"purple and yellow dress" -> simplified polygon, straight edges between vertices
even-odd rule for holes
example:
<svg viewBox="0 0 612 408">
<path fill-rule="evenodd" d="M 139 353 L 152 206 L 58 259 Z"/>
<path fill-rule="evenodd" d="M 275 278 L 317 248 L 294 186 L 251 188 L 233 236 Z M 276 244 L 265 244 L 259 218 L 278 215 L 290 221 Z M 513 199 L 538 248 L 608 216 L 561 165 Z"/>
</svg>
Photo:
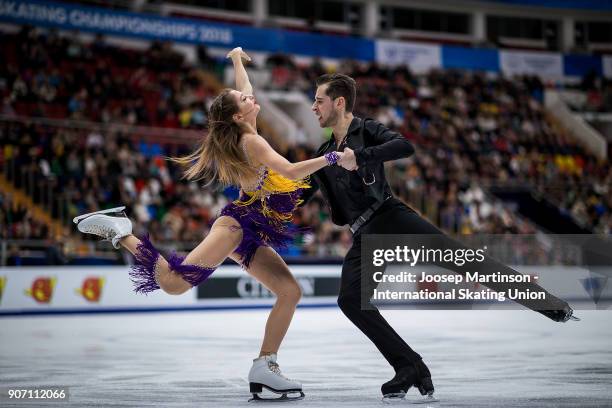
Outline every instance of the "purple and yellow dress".
<svg viewBox="0 0 612 408">
<path fill-rule="evenodd" d="M 230 216 L 238 222 L 243 234 L 241 242 L 235 251 L 241 256 L 241 265 L 247 269 L 258 247 L 267 246 L 278 248 L 286 247 L 292 240 L 298 229 L 291 222 L 293 212 L 301 202 L 300 198 L 302 189 L 311 187 L 305 179 L 295 181 L 287 178 L 262 165 L 258 170 L 258 179 L 256 184 L 242 190 L 240 197 L 223 208 L 220 215 Z M 143 236 L 135 254 L 135 264 L 131 267 L 130 276 L 135 286 L 135 292 L 145 294 L 160 289 L 155 272 L 156 264 L 160 254 L 147 236 Z M 172 253 L 167 258 L 169 269 L 178 274 L 187 282 L 193 286 L 197 286 L 208 278 L 218 266 L 189 265 L 184 263 L 185 257 Z M 245 156 L 249 159 L 245 149 Z"/>
<path fill-rule="evenodd" d="M 242 230 L 243 235 L 242 240 L 235 252 L 240 255 L 242 266 L 247 269 L 258 247 L 263 246 L 270 246 L 276 248 L 286 247 L 293 239 L 298 230 L 291 222 L 293 213 L 301 202 L 300 198 L 302 189 L 311 187 L 306 179 L 298 180 L 291 180 L 264 166 L 260 166 L 258 170 L 258 180 L 256 184 L 242 190 L 239 198 L 223 208 L 220 215 L 230 216 L 237 220 Z"/>
</svg>

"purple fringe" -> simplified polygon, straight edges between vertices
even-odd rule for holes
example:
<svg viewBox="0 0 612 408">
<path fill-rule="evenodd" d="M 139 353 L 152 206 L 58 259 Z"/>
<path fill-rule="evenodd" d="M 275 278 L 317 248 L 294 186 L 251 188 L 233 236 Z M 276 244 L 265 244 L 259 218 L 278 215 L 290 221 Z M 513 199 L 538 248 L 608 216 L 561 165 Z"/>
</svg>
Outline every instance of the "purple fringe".
<svg viewBox="0 0 612 408">
<path fill-rule="evenodd" d="M 277 249 L 285 248 L 292 242 L 294 237 L 301 229 L 290 223 L 264 216 L 261 202 L 257 201 L 247 206 L 242 206 L 231 203 L 221 210 L 221 215 L 230 216 L 238 221 L 242 229 L 243 235 L 242 240 L 234 252 L 240 254 L 243 267 L 248 268 L 259 246 L 270 246 Z M 292 213 L 295 209 L 302 189 L 289 193 L 273 194 L 266 198 L 266 203 L 268 207 L 280 213 Z"/>
<path fill-rule="evenodd" d="M 141 242 L 137 247 L 137 252 L 135 256 L 136 262 L 131 268 L 129 275 L 135 287 L 134 291 L 137 293 L 147 294 L 160 288 L 155 279 L 155 265 L 160 254 L 151 242 L 148 235 L 141 238 Z"/>
<path fill-rule="evenodd" d="M 155 265 L 160 255 L 150 240 L 148 235 L 141 238 L 141 242 L 137 247 L 136 260 L 136 264 L 132 266 L 129 275 L 135 287 L 135 293 L 147 294 L 160 288 L 155 279 Z M 210 268 L 193 265 L 182 264 L 185 258 L 180 256 L 173 252 L 167 260 L 170 269 L 177 273 L 187 282 L 195 287 L 208 278 L 217 268 Z"/>
<path fill-rule="evenodd" d="M 177 255 L 176 253 L 172 253 L 167 260 L 171 270 L 179 274 L 186 281 L 193 286 L 197 286 L 209 277 L 216 269 L 216 267 L 209 268 L 196 265 L 182 264 L 185 258 Z"/>
</svg>

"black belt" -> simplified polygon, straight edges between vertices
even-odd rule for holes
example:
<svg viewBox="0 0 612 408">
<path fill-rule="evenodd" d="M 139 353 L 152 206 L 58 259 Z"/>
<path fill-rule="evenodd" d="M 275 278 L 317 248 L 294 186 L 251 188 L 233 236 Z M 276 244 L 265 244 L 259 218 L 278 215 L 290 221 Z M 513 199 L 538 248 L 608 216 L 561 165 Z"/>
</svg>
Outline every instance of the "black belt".
<svg viewBox="0 0 612 408">
<path fill-rule="evenodd" d="M 360 227 L 368 221 L 374 213 L 376 211 L 392 196 L 389 196 L 384 200 L 380 202 L 376 202 L 371 206 L 354 221 L 350 226 L 350 231 L 354 234 L 358 231 Z"/>
</svg>

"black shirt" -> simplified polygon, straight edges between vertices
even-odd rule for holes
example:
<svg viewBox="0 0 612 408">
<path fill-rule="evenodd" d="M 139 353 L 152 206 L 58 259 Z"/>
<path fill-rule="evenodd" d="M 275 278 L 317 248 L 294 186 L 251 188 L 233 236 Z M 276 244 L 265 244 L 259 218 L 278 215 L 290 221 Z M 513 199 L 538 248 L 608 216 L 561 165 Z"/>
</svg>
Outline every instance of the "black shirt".
<svg viewBox="0 0 612 408">
<path fill-rule="evenodd" d="M 410 142 L 399 133 L 391 131 L 375 120 L 367 120 L 364 127 L 362 144 L 359 135 L 362 123 L 362 119 L 355 117 L 352 121 L 347 131 L 347 135 L 339 149 L 333 136 L 319 148 L 316 156 L 320 156 L 335 150 L 343 150 L 348 147 L 354 150 L 356 158 L 360 171 L 349 171 L 337 165 L 325 167 L 312 175 L 311 180 L 312 188 L 305 190 L 303 197 L 305 202 L 320 188 L 331 212 L 332 221 L 338 225 L 351 224 L 373 204 L 379 200 L 392 196 L 391 190 L 385 177 L 383 162 L 413 155 L 414 148 Z M 375 181 L 372 185 L 368 186 L 364 181 L 370 182 Z M 378 198 L 373 195 L 374 190 Z"/>
</svg>

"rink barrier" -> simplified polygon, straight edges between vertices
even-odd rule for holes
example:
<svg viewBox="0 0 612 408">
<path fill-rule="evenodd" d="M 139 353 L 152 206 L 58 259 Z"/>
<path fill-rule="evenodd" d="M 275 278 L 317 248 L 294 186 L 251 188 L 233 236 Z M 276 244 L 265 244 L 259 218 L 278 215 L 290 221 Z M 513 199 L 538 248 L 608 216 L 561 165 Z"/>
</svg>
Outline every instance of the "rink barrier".
<svg viewBox="0 0 612 408">
<path fill-rule="evenodd" d="M 68 314 L 116 313 L 165 312 L 265 309 L 272 307 L 275 301 L 273 294 L 239 267 L 232 265 L 223 265 L 204 284 L 179 296 L 171 296 L 159 290 L 146 296 L 135 294 L 129 279 L 127 266 L 96 267 L 9 267 L 0 269 L 0 316 L 49 315 Z M 341 264 L 322 265 L 292 265 L 291 270 L 302 290 L 303 295 L 298 308 L 336 307 L 340 282 Z M 554 275 L 567 270 L 536 270 L 543 267 L 528 267 L 529 271 L 540 274 L 542 286 L 569 302 L 590 302 L 592 298 L 587 285 L 589 276 L 588 271 L 582 271 L 583 277 L 580 281 L 560 284 Z M 407 307 L 436 307 L 436 302 L 409 302 L 402 303 Z M 609 288 L 601 294 L 606 299 L 611 296 Z M 477 302 L 485 307 L 493 302 Z M 441 284 L 437 289 L 444 290 L 448 289 Z M 525 273 L 525 267 L 515 267 Z M 395 266 L 389 266 L 391 273 Z"/>
<path fill-rule="evenodd" d="M 261 284 L 236 265 L 222 265 L 205 284 L 177 296 L 169 295 L 161 291 L 156 291 L 146 296 L 135 294 L 128 274 L 129 266 L 69 267 L 9 267 L 0 269 L 0 316 L 59 314 L 78 313 L 112 313 L 247 309 L 270 308 L 275 302 L 275 296 Z M 320 307 L 335 306 L 340 279 L 340 265 L 292 265 L 291 269 L 304 294 L 299 307 Z"/>
</svg>

